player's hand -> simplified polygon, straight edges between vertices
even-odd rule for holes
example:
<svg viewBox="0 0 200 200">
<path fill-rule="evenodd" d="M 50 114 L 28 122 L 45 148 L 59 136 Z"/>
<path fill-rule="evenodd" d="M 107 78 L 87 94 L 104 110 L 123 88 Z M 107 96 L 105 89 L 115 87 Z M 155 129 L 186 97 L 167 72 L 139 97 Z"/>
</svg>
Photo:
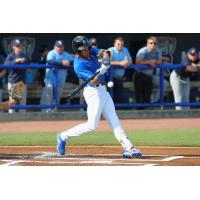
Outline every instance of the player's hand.
<svg viewBox="0 0 200 200">
<path fill-rule="evenodd" d="M 150 59 L 149 64 L 151 67 L 155 67 L 157 65 L 157 61 L 155 60 L 151 60 Z"/>
<path fill-rule="evenodd" d="M 198 68 L 191 65 L 190 65 L 186 67 L 186 71 L 189 72 L 198 72 Z"/>
<path fill-rule="evenodd" d="M 24 63 L 25 62 L 25 58 L 16 58 L 15 61 L 17 63 Z"/>
<path fill-rule="evenodd" d="M 124 60 L 120 62 L 120 65 L 123 67 L 128 67 L 129 66 L 129 62 L 126 60 Z"/>
<path fill-rule="evenodd" d="M 66 60 L 62 60 L 62 65 L 65 66 L 69 66 L 70 64 L 70 62 Z"/>
<path fill-rule="evenodd" d="M 100 69 L 99 69 L 96 71 L 100 73 L 99 74 L 103 75 L 104 74 L 107 72 L 107 69 L 105 65 L 102 65 Z"/>
<path fill-rule="evenodd" d="M 102 62 L 102 66 L 105 66 L 106 69 L 109 69 L 110 67 L 110 58 L 106 57 L 108 58 L 103 58 Z"/>
<path fill-rule="evenodd" d="M 197 64 L 193 63 L 191 63 L 191 66 L 195 67 L 199 66 Z"/>
</svg>

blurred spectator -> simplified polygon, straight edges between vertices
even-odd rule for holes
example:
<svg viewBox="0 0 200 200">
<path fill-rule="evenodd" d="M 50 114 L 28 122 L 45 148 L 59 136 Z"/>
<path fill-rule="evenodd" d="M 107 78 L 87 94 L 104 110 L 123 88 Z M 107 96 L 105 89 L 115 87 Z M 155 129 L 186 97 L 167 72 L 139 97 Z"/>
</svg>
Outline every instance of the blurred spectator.
<svg viewBox="0 0 200 200">
<path fill-rule="evenodd" d="M 39 55 L 37 61 L 37 63 L 42 64 L 46 64 L 46 60 L 48 52 L 49 52 L 49 48 L 45 45 L 42 45 L 39 49 L 38 53 Z M 38 85 L 39 83 L 39 85 L 44 87 L 45 85 L 44 81 L 45 73 L 45 69 L 38 69 L 36 75 L 35 79 L 37 83 Z"/>
<path fill-rule="evenodd" d="M 153 82 L 152 90 L 151 99 L 151 103 L 158 103 L 160 99 L 160 68 L 155 68 L 157 69 L 154 69 L 153 77 L 152 84 Z M 164 73 L 163 88 L 163 94 L 165 94 L 165 92 L 169 85 L 169 77 L 170 73 L 169 69 L 164 69 Z M 173 62 L 173 58 L 172 55 L 168 54 L 167 54 L 163 52 L 162 55 L 162 64 L 172 63 Z"/>
<path fill-rule="evenodd" d="M 67 69 L 70 65 L 74 58 L 68 53 L 69 52 L 64 51 L 64 43 L 62 40 L 58 40 L 55 42 L 54 49 L 49 52 L 47 56 L 47 64 L 52 65 L 55 67 L 56 67 L 56 72 L 55 70 L 57 81 L 57 86 L 58 102 L 59 104 L 63 89 L 67 76 Z M 53 70 L 51 69 L 46 69 L 45 78 L 45 91 L 46 89 L 45 104 L 47 104 L 48 105 L 52 103 L 53 93 L 53 87 L 52 89 L 53 83 L 52 76 Z M 60 69 L 58 68 L 62 67 L 64 68 Z"/>
<path fill-rule="evenodd" d="M 200 61 L 197 49 L 196 48 L 193 48 L 189 49 L 185 58 L 183 59 L 182 64 L 185 66 L 181 68 L 177 68 L 173 70 L 170 77 L 170 81 L 174 95 L 175 103 L 181 103 L 190 102 L 190 75 L 191 77 L 192 73 L 196 73 L 200 71 Z M 176 110 L 188 110 L 189 108 L 190 107 L 186 107 L 176 106 Z"/>
<path fill-rule="evenodd" d="M 42 90 L 40 102 L 41 105 L 45 104 L 45 82 L 44 84 L 45 73 L 46 69 L 38 69 L 36 75 L 35 79 L 36 79 L 37 84 L 42 87 Z M 49 48 L 45 45 L 42 45 L 39 49 L 38 53 L 39 53 L 38 61 L 36 61 L 40 64 L 46 64 L 46 60 L 48 52 L 49 52 Z"/>
<path fill-rule="evenodd" d="M 3 100 L 3 80 L 2 80 L 6 73 L 6 70 L 0 69 L 0 102 L 4 101 Z M 1 54 L 0 56 L 0 64 L 3 64 L 4 62 L 4 58 Z"/>
<path fill-rule="evenodd" d="M 153 36 L 152 36 L 147 39 L 147 45 L 139 50 L 136 56 L 136 64 L 147 65 L 151 67 L 147 69 L 137 69 L 133 79 L 134 83 L 136 102 L 139 103 L 150 103 L 150 98 L 152 93 L 153 83 L 153 75 L 155 71 L 155 66 L 161 64 L 162 60 L 161 52 L 159 48 L 155 45 L 157 45 L 157 38 Z M 144 108 L 139 108 L 142 109 Z"/>
<path fill-rule="evenodd" d="M 90 46 L 93 47 L 98 48 L 98 46 L 97 39 L 95 38 L 90 38 L 89 41 Z"/>
<path fill-rule="evenodd" d="M 111 64 L 113 66 L 112 71 L 113 80 L 114 84 L 113 91 L 113 98 L 115 103 L 124 103 L 125 101 L 123 93 L 123 88 L 124 90 L 123 84 L 123 80 L 125 72 L 125 70 L 128 66 L 132 64 L 132 58 L 127 48 L 125 47 L 124 46 L 124 41 L 122 37 L 119 37 L 114 40 L 114 47 L 109 48 L 109 49 L 112 53 Z M 119 67 L 120 65 L 120 69 Z"/>
<path fill-rule="evenodd" d="M 7 58 L 6 56 L 5 64 L 28 64 L 29 62 L 29 60 L 28 55 L 24 54 L 22 51 L 22 44 L 20 40 L 18 39 L 16 39 L 11 42 L 12 49 L 12 53 L 8 54 Z M 21 81 L 23 81 L 26 86 L 26 69 L 9 69 L 8 72 L 8 90 L 10 90 L 11 86 Z M 26 105 L 27 95 L 27 89 L 25 85 L 25 89 L 22 100 L 20 102 L 21 105 Z M 11 109 L 10 108 L 9 113 L 13 113 L 14 111 L 15 110 Z"/>
<path fill-rule="evenodd" d="M 175 50 L 176 46 L 176 38 L 170 37 L 158 37 L 158 42 L 159 40 L 158 46 L 162 54 L 162 64 L 166 64 L 173 63 L 173 54 Z M 160 98 L 160 69 L 158 68 L 157 67 L 155 72 L 154 70 L 153 83 L 153 88 L 151 96 L 151 101 L 152 103 L 156 103 L 159 102 Z M 169 85 L 170 70 L 166 68 L 162 70 L 164 71 L 164 73 L 163 92 L 164 95 L 165 93 L 165 92 Z"/>
</svg>

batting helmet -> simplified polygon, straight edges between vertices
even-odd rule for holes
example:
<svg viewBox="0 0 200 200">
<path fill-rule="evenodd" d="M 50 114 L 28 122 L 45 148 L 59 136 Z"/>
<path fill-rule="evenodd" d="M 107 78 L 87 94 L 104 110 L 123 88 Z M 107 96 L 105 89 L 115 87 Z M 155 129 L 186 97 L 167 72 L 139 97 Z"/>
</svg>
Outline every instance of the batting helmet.
<svg viewBox="0 0 200 200">
<path fill-rule="evenodd" d="M 75 37 L 72 41 L 72 47 L 74 52 L 76 53 L 80 53 L 81 51 L 90 47 L 89 41 L 88 41 L 87 37 L 83 36 L 79 36 Z"/>
</svg>

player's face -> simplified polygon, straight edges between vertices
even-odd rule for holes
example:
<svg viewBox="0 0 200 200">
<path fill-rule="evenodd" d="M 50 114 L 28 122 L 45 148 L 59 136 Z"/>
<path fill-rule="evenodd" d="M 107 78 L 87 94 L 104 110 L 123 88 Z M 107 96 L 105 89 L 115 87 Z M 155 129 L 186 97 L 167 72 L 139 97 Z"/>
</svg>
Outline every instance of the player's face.
<svg viewBox="0 0 200 200">
<path fill-rule="evenodd" d="M 18 46 L 13 46 L 13 50 L 15 54 L 17 54 L 21 53 L 22 49 L 22 46 L 20 45 Z"/>
<path fill-rule="evenodd" d="M 151 51 L 155 49 L 157 44 L 156 41 L 150 39 L 150 40 L 147 41 L 147 46 L 150 51 Z"/>
<path fill-rule="evenodd" d="M 64 51 L 64 46 L 56 46 L 54 47 L 57 53 L 60 54 Z"/>
<path fill-rule="evenodd" d="M 189 60 L 194 61 L 196 61 L 198 57 L 198 54 L 195 52 L 191 53 L 189 53 L 188 56 Z"/>
<path fill-rule="evenodd" d="M 122 50 L 124 46 L 124 42 L 119 40 L 116 40 L 114 44 L 115 48 L 119 51 L 123 51 Z"/>
<path fill-rule="evenodd" d="M 89 49 L 85 49 L 81 51 L 80 56 L 84 58 L 86 58 L 90 57 L 90 53 Z"/>
</svg>

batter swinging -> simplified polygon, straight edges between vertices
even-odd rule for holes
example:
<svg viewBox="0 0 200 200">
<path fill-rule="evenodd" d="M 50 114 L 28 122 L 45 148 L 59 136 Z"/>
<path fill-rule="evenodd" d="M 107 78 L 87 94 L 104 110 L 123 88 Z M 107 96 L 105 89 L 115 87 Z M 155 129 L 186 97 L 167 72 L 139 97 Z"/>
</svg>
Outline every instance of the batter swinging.
<svg viewBox="0 0 200 200">
<path fill-rule="evenodd" d="M 85 133 L 94 131 L 99 123 L 101 115 L 101 113 L 108 122 L 111 127 L 116 138 L 120 143 L 124 149 L 123 157 L 128 158 L 141 158 L 142 156 L 141 152 L 135 148 L 127 136 L 120 123 L 117 115 L 115 109 L 113 101 L 106 89 L 104 76 L 110 65 L 108 52 L 106 50 L 102 50 L 95 48 L 91 48 L 87 38 L 84 36 L 78 36 L 73 39 L 72 43 L 72 47 L 74 51 L 78 56 L 74 61 L 74 69 L 78 77 L 83 80 L 86 81 L 99 70 L 99 74 L 85 87 L 83 93 L 85 100 L 87 104 L 87 111 L 88 121 L 85 123 L 76 126 L 72 128 L 57 135 L 57 150 L 60 156 L 65 154 L 65 148 L 67 141 L 70 137 L 78 136 Z M 102 65 L 98 61 L 98 57 L 101 53 L 102 57 Z"/>
</svg>

